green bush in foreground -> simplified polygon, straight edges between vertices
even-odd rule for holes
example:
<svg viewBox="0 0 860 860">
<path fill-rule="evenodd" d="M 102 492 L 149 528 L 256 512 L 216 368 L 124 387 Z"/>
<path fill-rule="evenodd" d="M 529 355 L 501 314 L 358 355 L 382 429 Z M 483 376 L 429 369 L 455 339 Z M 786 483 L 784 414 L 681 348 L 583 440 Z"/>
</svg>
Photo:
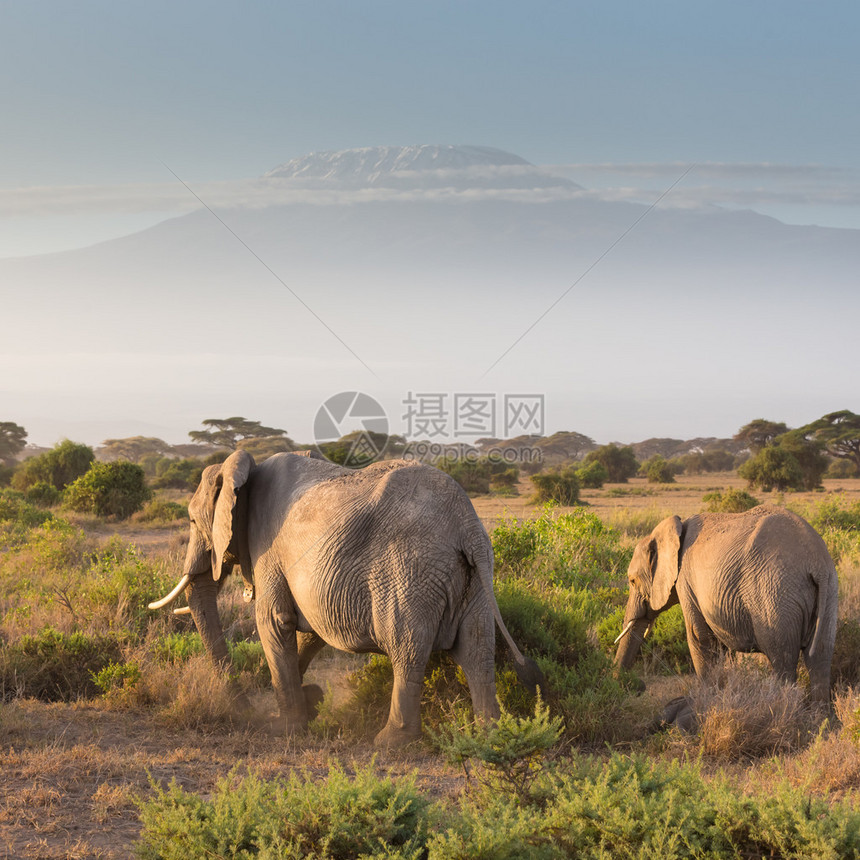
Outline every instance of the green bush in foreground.
<svg viewBox="0 0 860 860">
<path fill-rule="evenodd" d="M 370 764 L 351 778 L 336 764 L 324 779 L 316 782 L 307 774 L 268 782 L 252 774 L 240 779 L 235 772 L 222 781 L 209 799 L 187 792 L 173 782 L 166 791 L 153 783 L 153 797 L 141 802 L 142 833 L 138 853 L 143 860 L 186 860 L 191 857 L 228 857 L 237 860 L 314 857 L 319 860 L 355 858 L 426 858 L 430 860 L 492 860 L 576 858 L 654 858 L 853 857 L 860 853 L 860 813 L 849 804 L 813 798 L 785 783 L 773 786 L 766 795 L 746 796 L 722 778 L 705 779 L 698 765 L 664 762 L 615 754 L 607 760 L 576 756 L 551 766 L 539 775 L 542 791 L 531 790 L 529 802 L 491 784 L 454 803 L 432 802 L 417 789 L 414 778 L 377 777 Z"/>
<path fill-rule="evenodd" d="M 308 773 L 268 782 L 252 774 L 241 779 L 234 773 L 220 781 L 213 796 L 208 801 L 183 789 L 174 782 L 165 790 L 153 783 L 154 798 L 141 804 L 140 816 L 143 827 L 139 856 L 145 860 L 186 860 L 199 857 L 268 860 L 284 858 L 360 858 L 365 857 L 420 858 L 429 835 L 428 802 L 418 791 L 412 777 L 397 779 L 376 777 L 373 764 L 358 769 L 352 779 L 335 763 L 324 781 L 314 781 Z"/>
</svg>

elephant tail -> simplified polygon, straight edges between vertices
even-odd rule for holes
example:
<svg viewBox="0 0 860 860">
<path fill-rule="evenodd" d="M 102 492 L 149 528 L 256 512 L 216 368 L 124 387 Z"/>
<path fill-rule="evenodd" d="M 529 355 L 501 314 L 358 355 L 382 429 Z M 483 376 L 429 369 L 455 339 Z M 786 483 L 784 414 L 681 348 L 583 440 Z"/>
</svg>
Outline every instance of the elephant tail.
<svg viewBox="0 0 860 860">
<path fill-rule="evenodd" d="M 818 595 L 815 627 L 812 640 L 809 647 L 808 655 L 811 659 L 822 649 L 832 652 L 836 633 L 838 606 L 838 579 L 835 569 L 831 563 L 826 569 L 824 574 L 820 574 L 814 577 L 818 591 Z"/>
<path fill-rule="evenodd" d="M 474 542 L 466 552 L 467 558 L 478 576 L 482 586 L 491 605 L 496 624 L 504 637 L 514 659 L 514 669 L 520 682 L 534 694 L 539 686 L 545 688 L 545 676 L 535 662 L 520 651 L 503 621 L 493 589 L 493 554 L 492 547 L 486 534 L 482 528 L 482 540 Z"/>
</svg>

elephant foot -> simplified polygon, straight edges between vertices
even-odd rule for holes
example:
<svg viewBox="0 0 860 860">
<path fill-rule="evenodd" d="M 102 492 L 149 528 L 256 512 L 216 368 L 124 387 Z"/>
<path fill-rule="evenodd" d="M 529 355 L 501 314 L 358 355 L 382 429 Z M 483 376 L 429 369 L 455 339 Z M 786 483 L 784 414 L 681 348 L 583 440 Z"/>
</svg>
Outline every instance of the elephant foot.
<svg viewBox="0 0 860 860">
<path fill-rule="evenodd" d="M 304 684 L 302 687 L 309 722 L 314 720 L 318 714 L 320 706 L 324 698 L 324 694 L 321 688 L 315 684 Z"/>
<path fill-rule="evenodd" d="M 374 744 L 377 748 L 392 749 L 402 747 L 421 738 L 421 729 L 413 730 L 386 725 L 375 737 Z"/>
</svg>

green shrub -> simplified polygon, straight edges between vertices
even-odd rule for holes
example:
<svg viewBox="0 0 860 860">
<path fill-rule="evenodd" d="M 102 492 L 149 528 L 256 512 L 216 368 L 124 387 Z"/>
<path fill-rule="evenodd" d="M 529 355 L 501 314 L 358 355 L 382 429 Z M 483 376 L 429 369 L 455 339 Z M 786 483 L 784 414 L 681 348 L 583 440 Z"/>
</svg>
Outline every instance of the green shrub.
<svg viewBox="0 0 860 860">
<path fill-rule="evenodd" d="M 492 476 L 492 469 L 490 461 L 485 458 L 476 460 L 466 459 L 455 459 L 441 458 L 433 464 L 450 476 L 470 495 L 486 494 L 490 492 L 490 483 Z"/>
<path fill-rule="evenodd" d="M 645 477 L 649 483 L 658 483 L 663 484 L 675 482 L 675 475 L 680 473 L 683 467 L 676 463 L 670 462 L 660 455 L 655 455 L 640 465 L 639 474 Z"/>
<path fill-rule="evenodd" d="M 731 488 L 721 492 L 717 491 L 705 494 L 702 499 L 705 504 L 704 510 L 708 512 L 739 513 L 760 505 L 760 501 L 745 491 Z"/>
<path fill-rule="evenodd" d="M 706 777 L 699 765 L 661 762 L 641 756 L 628 757 L 615 754 L 607 760 L 575 757 L 549 776 L 544 807 L 516 803 L 500 792 L 486 791 L 470 803 L 462 804 L 447 830 L 430 838 L 429 860 L 465 860 L 469 858 L 603 858 L 651 858 L 826 857 L 855 857 L 860 849 L 860 814 L 850 803 L 811 798 L 807 790 L 780 783 L 758 796 L 747 796 L 724 777 Z"/>
<path fill-rule="evenodd" d="M 169 523 L 179 520 L 184 520 L 188 518 L 188 509 L 186 505 L 164 499 L 152 499 L 141 510 L 137 519 L 144 522 Z"/>
<path fill-rule="evenodd" d="M 151 486 L 156 489 L 165 489 L 169 488 L 193 491 L 198 487 L 206 463 L 202 460 L 194 458 L 176 459 L 164 458 L 156 464 L 156 477 Z"/>
<path fill-rule="evenodd" d="M 758 487 L 766 493 L 775 489 L 780 492 L 803 488 L 803 473 L 795 457 L 785 449 L 768 445 L 740 466 L 737 475 L 748 481 L 750 488 Z"/>
<path fill-rule="evenodd" d="M 515 467 L 510 467 L 491 474 L 490 485 L 490 491 L 495 495 L 510 497 L 518 495 L 517 485 L 519 481 L 519 469 Z"/>
<path fill-rule="evenodd" d="M 51 484 L 45 481 L 37 481 L 26 490 L 25 495 L 27 502 L 42 508 L 49 508 L 58 505 L 62 499 L 62 493 Z"/>
<path fill-rule="evenodd" d="M 308 772 L 267 782 L 252 774 L 241 778 L 235 773 L 220 781 L 209 800 L 185 791 L 175 781 L 165 790 L 152 780 L 153 797 L 141 803 L 140 818 L 143 825 L 138 855 L 144 860 L 186 860 L 199 857 L 233 858 L 239 860 L 313 857 L 334 860 L 379 857 L 419 860 L 429 832 L 428 811 L 430 804 L 417 790 L 414 776 L 396 779 L 376 777 L 372 763 L 349 777 L 337 763 L 331 766 L 325 780 L 315 781 Z"/>
<path fill-rule="evenodd" d="M 126 662 L 111 662 L 99 671 L 92 673 L 93 683 L 103 694 L 108 695 L 115 691 L 136 686 L 140 682 L 142 675 L 140 664 L 136 661 Z"/>
<path fill-rule="evenodd" d="M 80 582 L 77 597 L 91 624 L 96 618 L 108 627 L 143 633 L 152 617 L 147 605 L 164 594 L 171 586 L 173 578 L 162 564 L 154 563 L 143 556 L 137 546 L 114 536 L 92 555 L 89 566 Z"/>
<path fill-rule="evenodd" d="M 631 549 L 622 545 L 620 533 L 608 526 L 595 514 L 582 509 L 559 513 L 551 506 L 546 506 L 541 515 L 534 520 L 520 520 L 512 519 L 499 523 L 491 534 L 497 570 L 502 577 L 510 572 L 528 572 L 544 581 L 563 585 L 586 584 L 608 585 L 620 574 L 625 573 L 632 554 Z"/>
<path fill-rule="evenodd" d="M 606 610 L 607 594 L 592 590 L 543 585 L 521 579 L 508 578 L 497 583 L 496 590 L 498 603 L 507 628 L 521 649 L 536 661 L 546 678 L 546 689 L 541 691 L 553 713 L 563 717 L 566 737 L 581 743 L 600 743 L 629 736 L 630 724 L 624 717 L 628 696 L 625 686 L 628 678 L 619 679 L 613 671 L 610 657 L 592 643 L 591 629 Z M 512 669 L 506 669 L 498 677 L 499 700 L 510 712 L 521 716 L 533 713 L 534 701 L 517 682 Z M 500 636 L 497 641 L 497 659 L 510 660 Z"/>
<path fill-rule="evenodd" d="M 831 680 L 834 685 L 841 684 L 853 687 L 860 683 L 860 662 L 857 657 L 860 652 L 860 622 L 852 618 L 846 618 L 838 622 L 831 668 Z"/>
<path fill-rule="evenodd" d="M 49 627 L 34 635 L 26 635 L 16 642 L 0 646 L 0 693 L 4 699 L 18 695 L 52 701 L 72 701 L 80 697 L 91 697 L 99 693 L 94 677 L 107 666 L 121 660 L 120 642 L 115 636 L 89 635 L 79 631 L 66 634 Z"/>
<path fill-rule="evenodd" d="M 227 642 L 233 668 L 235 671 L 249 674 L 261 686 L 269 686 L 271 682 L 270 670 L 264 653 L 262 644 L 258 641 L 241 640 Z"/>
<path fill-rule="evenodd" d="M 619 447 L 613 444 L 609 444 L 588 453 L 583 461 L 586 465 L 596 461 L 604 465 L 608 473 L 608 481 L 615 483 L 626 483 L 629 478 L 635 476 L 639 468 L 632 446 Z"/>
<path fill-rule="evenodd" d="M 503 710 L 498 721 L 490 724 L 480 724 L 459 720 L 442 727 L 434 736 L 434 741 L 440 750 L 451 762 L 465 765 L 468 774 L 468 762 L 477 761 L 488 773 L 487 784 L 493 788 L 499 788 L 520 803 L 530 803 L 538 800 L 533 791 L 534 783 L 542 777 L 544 758 L 547 752 L 556 745 L 562 733 L 563 725 L 561 718 L 551 718 L 548 708 L 538 699 L 533 717 L 517 717 Z"/>
<path fill-rule="evenodd" d="M 846 459 L 841 458 L 832 460 L 829 464 L 824 477 L 835 479 L 848 479 L 860 476 L 860 467 L 855 463 Z"/>
<path fill-rule="evenodd" d="M 24 493 L 3 487 L 0 491 L 0 527 L 18 527 L 21 531 L 39 526 L 53 518 L 51 513 L 41 509 L 28 501 Z"/>
<path fill-rule="evenodd" d="M 65 495 L 65 503 L 69 508 L 78 512 L 94 514 L 101 517 L 115 517 L 119 519 L 126 519 L 141 508 L 150 497 L 151 493 L 146 484 L 145 474 L 140 466 L 126 461 L 115 461 L 110 463 L 95 462 L 86 473 L 73 482 L 67 489 Z"/>
<path fill-rule="evenodd" d="M 597 489 L 602 488 L 603 484 L 609 480 L 609 473 L 606 467 L 600 462 L 595 460 L 583 466 L 576 470 L 576 475 L 582 488 L 587 489 Z"/>
<path fill-rule="evenodd" d="M 580 484 L 576 469 L 570 465 L 561 469 L 548 470 L 531 476 L 531 480 L 535 486 L 535 492 L 530 501 L 534 504 L 543 504 L 551 502 L 566 506 L 572 506 L 579 503 Z"/>
<path fill-rule="evenodd" d="M 785 778 L 758 792 L 744 792 L 723 775 L 706 775 L 702 764 L 668 762 L 639 755 L 625 757 L 616 753 L 607 758 L 576 756 L 539 769 L 525 800 L 499 788 L 498 781 L 457 800 L 432 802 L 418 791 L 413 777 L 393 779 L 375 776 L 372 763 L 348 777 L 341 766 L 333 763 L 326 775 L 315 780 L 309 773 L 265 781 L 253 773 L 240 778 L 236 769 L 205 796 L 187 792 L 174 781 L 165 789 L 151 779 L 151 797 L 139 802 L 142 827 L 137 853 L 143 860 L 183 860 L 200 857 L 269 860 L 310 857 L 322 860 L 420 860 L 564 860 L 570 858 L 665 860 L 672 858 L 848 858 L 860 854 L 860 814 L 851 800 L 812 797 L 806 784 L 794 787 Z"/>
<path fill-rule="evenodd" d="M 17 489 L 24 490 L 39 482 L 47 482 L 60 491 L 87 472 L 94 459 L 94 451 L 88 446 L 65 440 L 48 452 L 26 460 L 17 468 L 11 484 Z"/>
<path fill-rule="evenodd" d="M 830 529 L 837 529 L 850 532 L 860 532 L 860 500 L 850 503 L 841 496 L 827 498 L 805 513 L 806 517 L 816 530 L 822 533 Z"/>
<path fill-rule="evenodd" d="M 204 653 L 205 649 L 203 641 L 198 632 L 194 631 L 186 632 L 172 632 L 160 637 L 154 641 L 150 647 L 152 653 L 158 660 L 168 663 L 174 663 L 183 662 L 194 656 Z"/>
</svg>

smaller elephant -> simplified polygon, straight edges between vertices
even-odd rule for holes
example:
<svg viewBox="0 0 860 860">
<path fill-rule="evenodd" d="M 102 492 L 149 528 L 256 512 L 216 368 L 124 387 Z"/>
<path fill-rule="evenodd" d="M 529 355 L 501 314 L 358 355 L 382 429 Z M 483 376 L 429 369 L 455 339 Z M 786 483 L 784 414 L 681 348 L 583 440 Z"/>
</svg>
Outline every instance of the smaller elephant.
<svg viewBox="0 0 860 860">
<path fill-rule="evenodd" d="M 659 613 L 678 602 L 682 607 L 691 657 L 697 674 L 705 678 L 719 658 L 721 646 L 736 652 L 763 652 L 778 678 L 794 683 L 801 651 L 811 682 L 811 698 L 821 702 L 829 702 L 831 665 L 837 624 L 838 588 L 836 569 L 821 537 L 804 519 L 784 509 L 762 505 L 740 514 L 696 514 L 683 522 L 678 516 L 668 517 L 637 545 L 628 569 L 629 595 L 615 663 L 623 668 L 630 668 L 644 638 Z"/>
</svg>

